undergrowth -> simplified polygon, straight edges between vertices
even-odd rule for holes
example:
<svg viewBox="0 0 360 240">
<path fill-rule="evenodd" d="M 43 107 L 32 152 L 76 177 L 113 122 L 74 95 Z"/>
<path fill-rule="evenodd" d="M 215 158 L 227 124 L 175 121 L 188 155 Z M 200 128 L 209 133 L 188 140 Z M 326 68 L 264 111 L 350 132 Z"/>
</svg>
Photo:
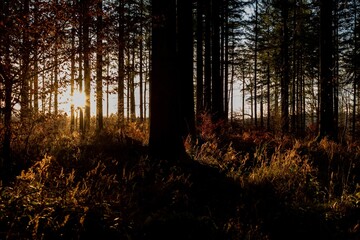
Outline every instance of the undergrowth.
<svg viewBox="0 0 360 240">
<path fill-rule="evenodd" d="M 296 139 L 290 136 L 277 136 L 271 133 L 256 131 L 238 131 L 223 122 L 213 123 L 209 116 L 203 115 L 197 138 L 188 138 L 184 145 L 190 157 L 194 160 L 192 164 L 175 165 L 170 161 L 158 161 L 147 156 L 148 129 L 146 124 L 129 123 L 121 129 L 117 129 L 116 119 L 105 119 L 105 130 L 99 133 L 94 130 L 84 135 L 76 131 L 70 133 L 68 122 L 62 117 L 40 117 L 31 123 L 31 127 L 14 124 L 14 136 L 12 140 L 13 155 L 17 162 L 23 162 L 21 169 L 12 183 L 0 187 L 0 239 L 87 239 L 91 238 L 106 239 L 203 239 L 349 239 L 359 236 L 360 228 L 360 160 L 360 145 L 353 142 L 342 144 L 325 139 L 320 141 Z"/>
</svg>

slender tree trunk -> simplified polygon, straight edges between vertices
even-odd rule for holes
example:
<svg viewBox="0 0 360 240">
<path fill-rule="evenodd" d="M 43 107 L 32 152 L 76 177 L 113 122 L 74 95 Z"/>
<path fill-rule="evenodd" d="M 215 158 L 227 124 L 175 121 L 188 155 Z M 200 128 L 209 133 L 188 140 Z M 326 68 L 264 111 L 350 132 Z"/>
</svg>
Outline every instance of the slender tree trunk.
<svg viewBox="0 0 360 240">
<path fill-rule="evenodd" d="M 244 127 L 245 125 L 245 89 L 246 81 L 245 70 L 245 66 L 243 66 L 242 77 L 243 77 L 242 82 L 242 120 Z"/>
<path fill-rule="evenodd" d="M 45 72 L 43 71 L 41 75 L 42 88 L 41 97 L 42 113 L 45 114 L 46 110 L 46 100 L 45 85 Z M 45 63 L 45 60 L 44 61 Z"/>
<path fill-rule="evenodd" d="M 103 128 L 103 78 L 102 73 L 103 75 L 102 67 L 103 69 L 103 30 L 102 7 L 102 0 L 98 0 L 97 7 L 98 13 L 96 27 L 97 32 L 96 53 L 96 129 L 99 133 Z"/>
<path fill-rule="evenodd" d="M 37 113 L 38 113 L 39 109 L 39 94 L 38 90 L 39 86 L 39 76 L 38 57 L 38 53 L 36 45 L 34 51 L 34 69 L 33 86 L 34 104 L 34 112 Z"/>
<path fill-rule="evenodd" d="M 108 53 L 107 56 L 107 67 L 106 84 L 106 117 L 109 118 L 109 99 L 110 91 L 109 93 L 110 79 L 110 57 Z"/>
<path fill-rule="evenodd" d="M 267 66 L 267 130 L 270 131 L 271 127 L 271 96 L 271 87 L 270 89 L 271 81 L 271 77 L 270 64 L 268 61 Z M 268 60 L 269 58 L 269 51 L 268 54 Z"/>
<path fill-rule="evenodd" d="M 79 55 L 79 69 L 78 88 L 79 94 L 83 94 L 83 61 L 84 57 L 83 52 L 84 47 L 83 28 L 83 21 L 84 23 L 83 17 L 84 19 L 82 8 L 82 2 L 79 2 L 80 6 L 79 7 L 80 11 L 79 28 L 79 51 L 78 49 Z M 84 126 L 84 120 L 83 111 L 84 105 L 82 105 L 78 107 L 79 117 L 79 129 L 82 134 L 85 131 Z M 80 103 L 83 104 L 85 103 Z"/>
<path fill-rule="evenodd" d="M 262 83 L 260 86 L 260 94 L 261 92 L 260 99 L 260 127 L 263 128 L 264 126 L 264 91 L 263 89 L 264 87 Z"/>
<path fill-rule="evenodd" d="M 281 91 L 281 128 L 283 133 L 289 133 L 289 89 L 288 85 L 290 81 L 289 70 L 289 37 L 288 24 L 287 26 L 288 20 L 288 10 L 289 4 L 288 0 L 283 0 L 282 5 L 281 13 L 282 17 L 282 34 L 281 55 L 282 61 Z"/>
<path fill-rule="evenodd" d="M 229 111 L 229 88 L 228 90 L 229 78 L 229 30 L 229 4 L 228 0 L 225 0 L 224 3 L 223 10 L 224 8 L 224 42 L 224 52 L 225 56 L 224 57 L 225 61 L 223 65 L 224 65 L 224 115 L 226 119 L 228 119 Z"/>
<path fill-rule="evenodd" d="M 11 69 L 10 48 L 10 38 L 5 29 L 1 29 L 0 36 L 0 48 L 4 48 L 4 66 L 0 61 L 0 75 L 2 76 L 5 87 L 5 94 L 4 117 L 4 126 L 5 130 L 4 135 L 2 146 L 3 154 L 3 158 L 0 158 L 0 171 L 1 175 L 0 178 L 6 183 L 12 175 L 11 148 L 12 129 L 11 127 L 12 121 L 11 117 L 12 113 L 12 98 L 13 82 L 10 76 Z M 0 4 L 0 23 L 2 20 L 5 24 L 5 19 L 8 14 L 9 10 L 9 1 L 2 1 Z"/>
<path fill-rule="evenodd" d="M 54 60 L 54 94 L 54 114 L 57 115 L 58 115 L 58 90 L 59 86 L 58 79 L 59 72 L 58 61 L 58 47 L 56 43 L 55 47 Z"/>
<path fill-rule="evenodd" d="M 205 1 L 206 14 L 205 15 L 205 67 L 204 94 L 204 105 L 205 111 L 211 111 L 211 87 L 212 89 L 211 82 L 212 82 L 211 77 L 212 79 L 211 72 L 211 21 L 212 17 L 211 10 L 211 1 Z"/>
<path fill-rule="evenodd" d="M 91 77 L 90 54 L 90 46 L 91 42 L 90 37 L 90 28 L 91 20 L 89 10 L 90 12 L 90 6 L 89 5 L 90 3 L 86 0 L 82 0 L 83 2 L 83 40 L 84 74 L 84 81 L 85 103 L 85 107 L 84 126 L 84 130 L 87 131 L 90 129 L 90 95 L 91 87 L 90 89 Z"/>
<path fill-rule="evenodd" d="M 203 0 L 197 0 L 197 21 L 196 38 L 197 42 L 196 49 L 196 56 L 197 60 L 196 75 L 196 115 L 199 116 L 204 110 L 204 92 L 203 71 L 203 6 L 204 8 Z"/>
<path fill-rule="evenodd" d="M 333 83 L 332 79 L 333 75 L 332 71 L 333 67 L 332 52 L 333 47 L 332 42 L 332 12 L 333 0 L 320 0 L 320 134 L 319 132 L 320 138 L 328 136 L 331 140 L 336 138 L 334 129 L 337 127 L 334 123 L 334 110 Z"/>
<path fill-rule="evenodd" d="M 258 123 L 257 122 L 257 75 L 258 69 L 257 65 L 258 55 L 258 0 L 256 0 L 255 3 L 255 27 L 254 31 L 255 33 L 255 37 L 254 60 L 254 85 L 253 83 L 254 89 L 253 100 L 254 104 L 252 104 L 252 107 L 254 107 L 254 113 L 252 114 L 254 117 L 254 123 L 257 128 Z"/>
<path fill-rule="evenodd" d="M 55 39 L 54 54 L 54 84 L 53 88 L 54 92 L 54 114 L 57 115 L 58 115 L 58 93 L 59 83 L 58 79 L 59 73 L 58 53 L 59 41 L 57 31 L 56 33 Z M 55 21 L 56 31 L 58 30 L 59 26 L 57 19 Z M 56 8 L 58 5 L 58 0 L 55 0 Z"/>
<path fill-rule="evenodd" d="M 233 122 L 234 114 L 234 88 L 235 70 L 235 42 L 233 30 L 231 34 L 232 38 L 231 55 L 231 78 L 230 82 L 231 90 L 231 110 L 230 109 L 231 115 L 231 122 Z"/>
<path fill-rule="evenodd" d="M 50 88 L 49 99 L 48 106 L 49 104 L 48 113 L 51 114 L 52 114 L 52 109 L 53 103 L 52 98 L 53 100 L 54 85 L 53 87 L 54 83 L 53 85 L 54 81 L 54 71 L 51 71 L 50 76 Z"/>
<path fill-rule="evenodd" d="M 124 123 L 124 52 L 125 48 L 124 33 L 125 35 L 124 28 L 124 0 L 119 0 L 118 15 L 119 19 L 118 20 L 118 74 L 118 127 L 122 127 Z"/>
<path fill-rule="evenodd" d="M 126 70 L 127 78 L 126 95 L 126 118 L 128 122 L 130 119 L 130 108 L 131 90 L 131 78 L 130 61 L 130 50 L 131 49 L 127 48 L 126 53 Z"/>
<path fill-rule="evenodd" d="M 140 28 L 139 53 L 139 77 L 139 98 L 140 118 L 140 122 L 143 122 L 144 120 L 144 103 L 143 98 L 144 100 L 143 93 L 143 10 L 144 6 L 143 4 L 143 0 L 141 0 L 140 3 Z"/>
<path fill-rule="evenodd" d="M 135 100 L 135 48 L 134 48 L 131 55 L 131 62 L 129 74 L 130 94 L 130 113 L 131 121 L 133 121 L 133 123 L 136 119 L 135 106 L 136 105 Z M 133 41 L 135 42 L 135 38 Z"/>
<path fill-rule="evenodd" d="M 195 124 L 194 101 L 193 71 L 193 32 L 192 25 L 193 27 L 192 16 L 192 0 L 184 0 L 178 1 L 177 10 L 177 18 L 178 22 L 177 31 L 178 29 L 177 36 L 177 78 L 178 76 L 177 83 L 179 84 L 179 88 L 181 92 L 179 101 L 181 114 L 180 118 L 181 130 L 181 134 L 184 139 L 189 135 L 194 136 L 195 134 Z"/>
<path fill-rule="evenodd" d="M 296 30 L 297 24 L 297 13 L 296 0 L 294 5 L 293 12 L 294 10 L 292 21 L 293 21 L 293 25 L 292 54 L 292 84 L 292 88 L 291 93 L 292 91 L 291 98 L 291 116 L 292 114 L 291 121 L 291 132 L 296 133 L 298 129 L 297 130 L 298 118 L 299 116 L 297 111 L 296 110 L 298 95 L 296 90 L 298 89 L 297 72 L 297 54 L 296 56 L 297 50 L 297 34 Z"/>
<path fill-rule="evenodd" d="M 333 1 L 334 16 L 333 23 L 334 26 L 332 27 L 333 31 L 333 68 L 333 75 L 332 79 L 333 83 L 332 82 L 333 92 L 333 112 L 334 126 L 338 126 L 339 122 L 339 115 L 338 108 L 339 110 L 338 99 L 339 95 L 338 88 L 340 64 L 339 61 L 340 61 L 339 56 L 339 24 L 338 1 Z M 334 135 L 337 139 L 338 133 L 338 127 L 334 128 Z"/>
<path fill-rule="evenodd" d="M 34 47 L 34 57 L 33 55 L 34 63 L 33 85 L 34 107 L 34 112 L 37 114 L 39 110 L 39 94 L 38 90 L 39 76 L 39 68 L 38 63 L 39 59 L 38 52 L 38 38 L 39 38 L 38 34 L 35 34 Z M 39 16 L 37 6 L 35 6 L 34 11 L 34 23 L 37 27 L 39 24 Z M 37 2 L 39 1 L 35 1 L 35 4 L 39 3 Z"/>
<path fill-rule="evenodd" d="M 357 104 L 358 87 L 357 89 L 359 79 L 358 72 L 358 67 L 359 65 L 357 61 L 354 61 L 353 70 L 354 74 L 353 87 L 353 100 L 352 119 L 352 137 L 354 141 L 356 138 L 356 121 L 357 111 L 356 111 L 358 103 Z M 353 53 L 355 57 L 356 58 L 357 58 L 358 48 L 358 41 L 357 24 L 358 20 L 357 15 L 357 5 L 356 0 L 353 1 L 354 7 L 354 28 L 353 32 L 354 36 L 354 48 Z"/>
<path fill-rule="evenodd" d="M 220 53 L 220 11 L 220 0 L 212 0 L 212 58 L 212 113 L 216 120 L 224 117 L 223 94 L 223 82 L 221 78 L 221 74 L 220 69 L 221 69 L 220 62 L 221 58 Z"/>
<path fill-rule="evenodd" d="M 21 119 L 23 120 L 29 117 L 29 75 L 30 53 L 30 42 L 28 30 L 29 22 L 29 14 L 30 0 L 24 0 L 22 1 L 23 5 L 23 14 L 24 18 L 23 19 L 24 23 L 22 33 L 23 42 L 22 57 L 21 70 L 22 68 L 21 77 L 21 88 L 20 92 L 21 96 L 21 103 L 20 101 L 21 109 Z"/>
<path fill-rule="evenodd" d="M 71 60 L 70 79 L 70 95 L 71 99 L 70 114 L 70 130 L 71 132 L 75 130 L 75 110 L 74 101 L 75 81 L 75 30 L 74 26 L 71 30 Z"/>
</svg>

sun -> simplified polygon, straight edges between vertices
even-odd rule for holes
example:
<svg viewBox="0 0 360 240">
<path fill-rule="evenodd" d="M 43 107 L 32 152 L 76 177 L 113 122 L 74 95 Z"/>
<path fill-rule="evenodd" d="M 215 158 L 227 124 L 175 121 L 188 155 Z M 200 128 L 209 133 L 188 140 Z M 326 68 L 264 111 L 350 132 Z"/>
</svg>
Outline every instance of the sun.
<svg viewBox="0 0 360 240">
<path fill-rule="evenodd" d="M 75 90 L 74 92 L 74 96 L 70 97 L 70 104 L 73 105 L 74 105 L 74 109 L 83 108 L 85 105 L 85 95 L 84 91 L 80 92 L 79 90 Z"/>
<path fill-rule="evenodd" d="M 81 92 L 77 89 L 74 90 L 74 93 L 72 97 L 71 95 L 71 91 L 70 87 L 67 87 L 59 96 L 59 109 L 60 109 L 69 116 L 71 113 L 71 107 L 73 104 L 75 111 L 80 108 L 84 108 L 85 104 L 85 95 L 84 91 Z"/>
</svg>

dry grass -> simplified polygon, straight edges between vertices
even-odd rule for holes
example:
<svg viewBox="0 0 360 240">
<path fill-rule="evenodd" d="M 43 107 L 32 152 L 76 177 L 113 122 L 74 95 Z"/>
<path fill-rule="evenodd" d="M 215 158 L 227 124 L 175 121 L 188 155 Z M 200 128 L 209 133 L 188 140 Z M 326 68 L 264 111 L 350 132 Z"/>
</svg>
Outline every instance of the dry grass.
<svg viewBox="0 0 360 240">
<path fill-rule="evenodd" d="M 89 132 L 86 136 L 61 130 L 55 127 L 61 119 L 41 119 L 30 129 L 15 129 L 15 136 L 12 143 L 18 156 L 26 156 L 28 160 L 27 168 L 20 172 L 12 184 L 0 187 L 0 239 L 85 239 L 91 236 L 107 239 L 153 239 L 198 239 L 205 237 L 209 239 L 313 239 L 318 236 L 330 239 L 341 239 L 359 236 L 360 192 L 360 145 L 355 143 L 343 145 L 324 139 L 319 142 L 278 136 L 257 131 L 237 133 L 230 130 L 231 126 L 219 130 L 221 124 L 212 124 L 211 119 L 205 118 L 197 141 L 186 141 L 186 148 L 190 157 L 195 160 L 192 165 L 176 166 L 170 161 L 156 161 L 146 156 L 147 130 L 145 126 L 137 123 L 129 123 L 121 130 L 117 130 L 113 119 L 107 119 L 105 123 L 107 127 L 102 133 Z"/>
</svg>

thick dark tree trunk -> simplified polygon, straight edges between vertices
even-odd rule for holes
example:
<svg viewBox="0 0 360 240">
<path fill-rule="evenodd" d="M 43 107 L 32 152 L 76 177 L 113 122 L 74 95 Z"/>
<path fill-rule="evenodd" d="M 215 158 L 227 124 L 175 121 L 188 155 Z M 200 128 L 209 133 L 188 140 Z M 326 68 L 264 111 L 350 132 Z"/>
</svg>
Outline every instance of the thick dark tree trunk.
<svg viewBox="0 0 360 240">
<path fill-rule="evenodd" d="M 176 0 L 152 0 L 152 17 L 153 21 L 152 26 L 152 64 L 150 80 L 150 129 L 149 146 L 151 155 L 155 158 L 162 159 L 180 159 L 185 153 L 182 137 L 179 118 L 179 102 L 177 77 L 174 78 L 176 59 Z"/>
</svg>

